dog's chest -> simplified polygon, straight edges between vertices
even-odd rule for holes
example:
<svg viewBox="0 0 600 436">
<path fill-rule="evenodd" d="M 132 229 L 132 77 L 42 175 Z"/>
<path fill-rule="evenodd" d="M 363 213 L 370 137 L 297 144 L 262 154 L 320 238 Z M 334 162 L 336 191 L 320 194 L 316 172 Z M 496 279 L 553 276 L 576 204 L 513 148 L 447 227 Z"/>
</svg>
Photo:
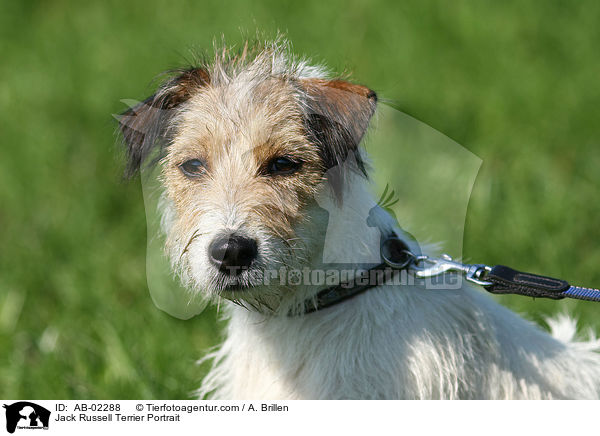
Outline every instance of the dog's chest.
<svg viewBox="0 0 600 436">
<path fill-rule="evenodd" d="M 439 371 L 435 370 L 425 372 L 417 366 L 423 365 L 425 358 L 432 366 L 443 352 L 436 347 L 446 341 L 438 341 L 434 347 L 427 343 L 427 356 L 421 349 L 417 335 L 401 335 L 408 330 L 400 324 L 400 319 L 390 314 L 390 320 L 384 320 L 385 314 L 378 313 L 377 319 L 372 319 L 368 312 L 352 310 L 355 302 L 348 302 L 345 309 L 354 316 L 325 314 L 299 320 L 286 319 L 265 321 L 250 320 L 248 314 L 240 313 L 231 319 L 226 340 L 221 350 L 224 357 L 221 369 L 223 374 L 229 374 L 222 381 L 226 386 L 217 395 L 225 398 L 304 399 L 319 399 L 332 398 L 353 399 L 414 398 L 425 385 L 430 396 L 440 396 L 443 389 L 457 389 L 453 382 L 438 378 Z"/>
</svg>

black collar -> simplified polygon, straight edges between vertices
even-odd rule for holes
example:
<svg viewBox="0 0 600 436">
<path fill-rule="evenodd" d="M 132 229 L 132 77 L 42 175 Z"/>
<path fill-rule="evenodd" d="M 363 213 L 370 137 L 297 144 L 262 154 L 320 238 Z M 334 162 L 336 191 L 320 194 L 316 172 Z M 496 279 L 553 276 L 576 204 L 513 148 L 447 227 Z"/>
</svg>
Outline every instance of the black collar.
<svg viewBox="0 0 600 436">
<path fill-rule="evenodd" d="M 408 268 L 411 264 L 414 258 L 414 254 L 410 251 L 409 246 L 394 233 L 381 244 L 381 253 L 382 263 L 379 264 L 369 269 L 361 270 L 351 281 L 342 283 L 322 290 L 318 292 L 315 298 L 305 301 L 304 306 L 304 314 L 315 312 L 335 305 L 358 295 L 372 288 L 384 285 L 390 281 L 400 271 Z"/>
</svg>

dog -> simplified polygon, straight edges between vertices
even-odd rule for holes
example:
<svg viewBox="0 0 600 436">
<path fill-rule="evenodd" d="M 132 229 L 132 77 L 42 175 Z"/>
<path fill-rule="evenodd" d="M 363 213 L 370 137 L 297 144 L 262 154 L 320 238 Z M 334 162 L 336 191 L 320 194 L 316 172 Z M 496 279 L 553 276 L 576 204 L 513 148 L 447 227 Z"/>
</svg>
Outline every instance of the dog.
<svg viewBox="0 0 600 436">
<path fill-rule="evenodd" d="M 123 114 L 120 125 L 127 151 L 129 176 L 145 165 L 159 164 L 164 192 L 161 203 L 162 227 L 166 237 L 165 251 L 174 269 L 191 294 L 229 303 L 223 310 L 228 321 L 225 341 L 205 358 L 213 363 L 198 392 L 200 398 L 233 399 L 592 399 L 600 398 L 600 357 L 598 340 L 575 341 L 575 322 L 565 315 L 549 322 L 552 335 L 520 317 L 465 282 L 456 290 L 425 290 L 416 284 L 381 284 L 325 308 L 318 307 L 317 296 L 327 286 L 341 285 L 342 275 L 327 274 L 328 283 L 309 283 L 292 276 L 264 278 L 267 271 L 333 271 L 352 270 L 380 258 L 381 236 L 398 237 L 413 253 L 421 249 L 384 209 L 377 206 L 369 187 L 369 160 L 360 145 L 377 107 L 377 94 L 367 87 L 333 77 L 323 68 L 292 56 L 287 42 L 244 44 L 241 50 L 221 49 L 205 64 L 178 71 L 151 96 Z M 365 207 L 372 232 L 365 231 Z"/>
</svg>

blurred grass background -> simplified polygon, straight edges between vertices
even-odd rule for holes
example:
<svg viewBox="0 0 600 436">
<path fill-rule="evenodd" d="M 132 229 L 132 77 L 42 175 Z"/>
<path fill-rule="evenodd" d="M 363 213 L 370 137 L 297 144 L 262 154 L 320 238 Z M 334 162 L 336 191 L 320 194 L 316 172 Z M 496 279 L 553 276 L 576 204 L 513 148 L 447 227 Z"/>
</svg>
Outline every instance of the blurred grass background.
<svg viewBox="0 0 600 436">
<path fill-rule="evenodd" d="M 308 55 L 338 71 L 353 71 L 353 77 L 398 103 L 404 111 L 442 132 L 483 159 L 467 215 L 464 256 L 489 263 L 507 263 L 525 270 L 554 275 L 584 285 L 600 285 L 599 171 L 600 167 L 600 3 L 593 0 L 569 3 L 557 1 L 359 2 L 328 1 L 136 2 L 12 1 L 0 4 L 0 398 L 188 398 L 206 370 L 193 364 L 204 349 L 219 342 L 219 330 L 213 308 L 189 322 L 172 318 L 153 307 L 145 281 L 145 218 L 139 182 L 123 183 L 112 115 L 125 109 L 120 99 L 145 97 L 152 92 L 152 79 L 160 72 L 186 62 L 190 49 L 211 49 L 213 37 L 224 34 L 229 43 L 240 43 L 242 33 L 252 36 L 257 28 L 273 35 L 278 29 L 287 33 L 297 53 Z M 579 302 L 556 302 L 506 297 L 500 301 L 535 321 L 564 309 L 578 315 L 582 324 L 600 330 L 599 304 Z"/>
</svg>

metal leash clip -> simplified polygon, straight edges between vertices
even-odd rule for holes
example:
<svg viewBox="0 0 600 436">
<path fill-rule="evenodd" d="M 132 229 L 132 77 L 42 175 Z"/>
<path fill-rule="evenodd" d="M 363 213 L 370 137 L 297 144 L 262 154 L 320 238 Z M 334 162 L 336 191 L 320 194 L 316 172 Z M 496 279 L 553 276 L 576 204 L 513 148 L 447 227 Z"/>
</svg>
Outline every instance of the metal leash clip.
<svg viewBox="0 0 600 436">
<path fill-rule="evenodd" d="M 513 294 L 544 298 L 561 299 L 566 297 L 589 301 L 600 302 L 600 289 L 572 286 L 566 281 L 539 275 L 517 271 L 502 265 L 497 265 L 493 267 L 483 264 L 464 264 L 453 260 L 448 254 L 444 254 L 439 258 L 435 258 L 425 255 L 413 253 L 405 242 L 394 235 L 382 243 L 381 252 L 382 264 L 397 270 L 411 269 L 416 277 L 421 278 L 434 277 L 449 272 L 458 272 L 463 274 L 468 281 L 484 287 L 489 292 L 495 294 Z"/>
<path fill-rule="evenodd" d="M 448 254 L 444 254 L 439 258 L 432 258 L 428 256 L 415 256 L 411 268 L 415 271 L 415 275 L 420 278 L 433 277 L 448 272 L 459 272 L 463 273 L 468 281 L 483 286 L 488 286 L 494 283 L 484 280 L 483 278 L 487 272 L 491 271 L 491 267 L 484 264 L 465 264 L 455 261 Z M 422 263 L 424 267 L 418 267 Z"/>
<path fill-rule="evenodd" d="M 484 264 L 465 264 L 455 261 L 447 254 L 442 254 L 440 258 L 434 258 L 426 255 L 416 254 L 411 251 L 406 243 L 397 237 L 394 236 L 387 239 L 382 246 L 381 251 L 381 256 L 385 264 L 395 269 L 410 269 L 414 271 L 416 276 L 420 278 L 433 277 L 449 272 L 459 272 L 463 273 L 468 281 L 483 286 L 488 286 L 494 283 L 484 280 L 485 275 L 493 268 Z"/>
</svg>

